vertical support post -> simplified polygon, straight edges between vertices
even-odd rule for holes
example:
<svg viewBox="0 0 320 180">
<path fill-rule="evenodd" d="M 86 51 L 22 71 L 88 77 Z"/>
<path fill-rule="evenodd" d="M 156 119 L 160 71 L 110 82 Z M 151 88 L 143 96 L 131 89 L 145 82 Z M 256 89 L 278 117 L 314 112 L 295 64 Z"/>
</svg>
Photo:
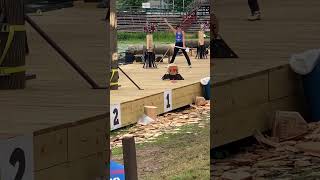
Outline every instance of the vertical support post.
<svg viewBox="0 0 320 180">
<path fill-rule="evenodd" d="M 110 54 L 109 55 L 111 64 L 110 73 L 110 90 L 117 90 L 119 86 L 118 83 L 119 76 L 118 69 L 118 62 L 117 43 L 117 23 L 116 0 L 109 0 L 109 8 L 108 6 L 109 12 L 109 17 L 107 20 L 107 28 L 109 31 L 108 38 L 109 50 Z"/>
<path fill-rule="evenodd" d="M 136 155 L 135 141 L 133 136 L 131 135 L 127 135 L 122 138 L 123 149 L 123 154 L 125 173 L 125 179 L 128 180 L 138 180 L 137 166 Z"/>
<path fill-rule="evenodd" d="M 106 131 L 107 133 L 107 143 L 106 145 L 107 153 L 106 164 L 107 162 L 106 175 L 106 179 L 109 180 L 110 178 L 110 164 L 111 156 L 110 137 L 110 94 L 110 90 L 108 87 L 106 94 L 107 94 L 106 98 L 106 102 L 107 106 L 106 107 L 107 115 L 106 119 L 107 127 Z M 116 1 L 114 0 L 107 0 L 109 1 L 105 1 L 106 9 L 106 33 L 106 42 L 107 40 L 106 47 L 106 51 L 108 52 L 107 57 L 106 63 L 107 65 L 107 71 L 111 71 L 111 54 L 110 47 L 111 43 L 115 43 L 110 40 L 111 34 L 110 36 L 111 31 L 110 26 L 110 1 Z M 110 81 L 110 74 L 108 73 L 106 73 L 106 79 L 107 85 Z"/>
<path fill-rule="evenodd" d="M 147 33 L 146 37 L 147 51 L 148 52 L 154 52 L 153 36 L 153 34 L 151 33 Z"/>
<path fill-rule="evenodd" d="M 212 77 L 211 76 L 213 76 L 214 69 L 214 62 L 212 54 L 211 55 L 213 49 L 212 47 L 215 36 L 215 30 L 214 26 L 215 22 L 214 9 L 214 4 L 215 0 L 210 0 L 210 20 L 210 77 L 212 78 L 210 79 L 214 78 Z M 214 140 L 213 142 L 214 136 L 214 126 L 213 128 L 214 123 L 213 120 L 215 118 L 210 118 L 210 148 L 213 147 L 214 147 Z M 213 83 L 211 83 L 210 88 L 210 92 L 212 95 L 214 89 L 213 88 Z M 215 111 L 213 110 L 210 111 L 210 116 L 213 117 L 215 116 L 211 113 Z M 215 107 L 214 104 L 209 104 L 212 106 L 210 107 Z M 210 103 L 213 103 L 211 100 Z"/>
<path fill-rule="evenodd" d="M 106 146 L 107 151 L 106 158 L 106 173 L 105 171 L 106 179 L 109 180 L 110 178 L 110 165 L 111 155 L 110 138 L 110 108 L 109 101 L 110 103 L 109 98 L 110 96 L 108 93 L 107 98 L 108 99 L 107 104 L 108 104 L 107 107 L 108 110 L 107 111 L 106 124 L 107 122 L 106 139 L 106 144 L 107 148 Z M 109 89 L 108 92 L 109 93 Z"/>
<path fill-rule="evenodd" d="M 25 22 L 24 18 L 25 14 L 24 9 L 24 0 L 0 0 L 0 7 L 1 15 L 3 16 L 1 24 L 0 39 L 1 44 L 0 45 L 0 89 L 24 89 L 26 80 L 25 75 L 25 69 L 26 43 L 26 33 L 24 28 Z"/>
</svg>

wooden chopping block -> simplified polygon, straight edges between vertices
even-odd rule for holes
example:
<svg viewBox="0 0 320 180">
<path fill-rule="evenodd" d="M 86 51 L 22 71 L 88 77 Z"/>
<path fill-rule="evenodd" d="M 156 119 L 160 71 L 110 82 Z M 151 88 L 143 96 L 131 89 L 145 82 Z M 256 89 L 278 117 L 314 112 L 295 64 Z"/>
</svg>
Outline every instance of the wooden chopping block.
<svg viewBox="0 0 320 180">
<path fill-rule="evenodd" d="M 155 106 L 144 106 L 144 111 L 145 115 L 153 119 L 154 120 L 156 120 L 157 116 L 157 107 Z"/>
<path fill-rule="evenodd" d="M 274 118 L 272 132 L 272 136 L 278 138 L 280 142 L 283 141 L 295 138 L 304 134 L 308 132 L 308 125 L 307 123 L 300 114 L 301 113 L 296 112 L 282 111 L 277 111 Z"/>
<path fill-rule="evenodd" d="M 204 97 L 197 96 L 195 99 L 195 105 L 198 106 L 202 106 L 206 105 L 206 101 Z"/>
</svg>

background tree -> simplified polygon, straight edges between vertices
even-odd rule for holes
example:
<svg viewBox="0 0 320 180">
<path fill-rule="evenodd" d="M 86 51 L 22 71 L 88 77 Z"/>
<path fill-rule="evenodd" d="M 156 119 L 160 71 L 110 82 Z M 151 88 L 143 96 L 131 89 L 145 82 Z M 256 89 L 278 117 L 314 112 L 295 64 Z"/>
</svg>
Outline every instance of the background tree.
<svg viewBox="0 0 320 180">
<path fill-rule="evenodd" d="M 149 1 L 147 0 L 117 0 L 117 3 L 118 7 L 121 6 L 119 7 L 124 6 L 140 6 L 138 7 L 142 6 L 142 3 L 147 2 Z"/>
</svg>

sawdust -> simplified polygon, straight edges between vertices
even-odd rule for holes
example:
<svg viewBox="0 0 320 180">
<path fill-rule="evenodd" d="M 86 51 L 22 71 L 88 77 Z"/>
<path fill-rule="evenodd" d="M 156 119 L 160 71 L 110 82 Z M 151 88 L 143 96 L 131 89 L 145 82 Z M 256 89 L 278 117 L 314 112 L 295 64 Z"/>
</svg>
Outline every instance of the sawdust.
<svg viewBox="0 0 320 180">
<path fill-rule="evenodd" d="M 267 142 L 263 136 L 263 141 L 260 141 L 260 144 L 254 144 L 251 146 L 247 147 L 241 152 L 230 156 L 224 159 L 211 159 L 211 179 L 222 179 L 227 176 L 234 175 L 234 176 L 246 174 L 246 178 L 259 179 L 309 179 L 307 178 L 316 179 L 320 179 L 320 168 L 319 164 L 320 160 L 320 139 L 318 138 L 320 135 L 320 123 L 318 122 L 308 124 L 308 133 L 301 137 L 279 143 L 279 146 L 273 146 L 275 142 L 271 143 L 270 147 L 271 138 L 270 137 Z M 260 134 L 259 141 L 262 138 Z"/>
<path fill-rule="evenodd" d="M 135 141 L 137 144 L 141 143 L 150 142 L 154 142 L 156 138 L 164 134 L 175 134 L 182 130 L 179 128 L 186 125 L 196 124 L 203 129 L 205 127 L 205 123 L 201 121 L 203 116 L 210 117 L 210 101 L 206 101 L 206 104 L 202 105 L 203 106 L 190 105 L 190 107 L 185 109 L 181 111 L 175 111 L 167 113 L 157 117 L 155 121 L 147 125 L 137 124 L 123 131 L 120 130 L 118 134 L 111 136 L 110 142 L 111 148 L 116 148 L 122 146 L 122 137 L 127 134 L 131 134 L 135 137 Z"/>
</svg>

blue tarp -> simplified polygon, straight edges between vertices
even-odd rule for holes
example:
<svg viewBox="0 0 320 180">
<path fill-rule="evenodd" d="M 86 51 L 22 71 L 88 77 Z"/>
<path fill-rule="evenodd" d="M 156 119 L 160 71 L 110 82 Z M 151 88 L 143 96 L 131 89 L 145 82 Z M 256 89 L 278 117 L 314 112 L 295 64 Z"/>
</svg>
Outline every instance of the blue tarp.
<svg viewBox="0 0 320 180">
<path fill-rule="evenodd" d="M 110 180 L 125 180 L 124 170 L 124 166 L 120 164 L 113 161 L 110 161 Z"/>
</svg>

